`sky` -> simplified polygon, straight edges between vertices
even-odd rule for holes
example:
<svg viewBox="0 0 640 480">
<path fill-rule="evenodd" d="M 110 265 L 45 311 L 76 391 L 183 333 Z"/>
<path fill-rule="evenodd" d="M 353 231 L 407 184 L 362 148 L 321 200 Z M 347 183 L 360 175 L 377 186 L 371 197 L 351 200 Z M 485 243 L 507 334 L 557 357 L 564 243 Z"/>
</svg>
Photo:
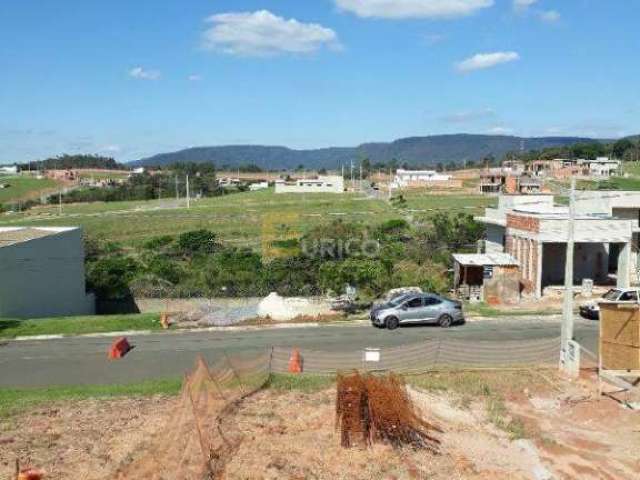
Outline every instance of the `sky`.
<svg viewBox="0 0 640 480">
<path fill-rule="evenodd" d="M 401 137 L 463 132 L 531 136 L 559 136 L 574 135 L 611 138 L 640 133 L 640 0 L 108 0 L 0 0 L 0 163 L 23 162 L 65 153 L 95 153 L 126 161 L 193 146 L 239 144 L 283 145 L 293 148 L 357 145 L 369 141 L 390 141 Z"/>
</svg>

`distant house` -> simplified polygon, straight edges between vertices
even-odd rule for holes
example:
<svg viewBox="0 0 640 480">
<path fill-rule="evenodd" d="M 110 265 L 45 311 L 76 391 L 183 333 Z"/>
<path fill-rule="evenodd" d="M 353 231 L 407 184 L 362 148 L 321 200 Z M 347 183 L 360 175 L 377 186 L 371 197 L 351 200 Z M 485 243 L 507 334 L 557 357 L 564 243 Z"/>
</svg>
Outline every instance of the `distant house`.
<svg viewBox="0 0 640 480">
<path fill-rule="evenodd" d="M 612 160 L 607 157 L 599 157 L 595 160 L 589 161 L 589 168 L 591 176 L 604 177 L 609 177 L 618 174 L 620 169 L 620 161 L 616 160 Z"/>
<path fill-rule="evenodd" d="M 269 182 L 265 181 L 261 182 L 259 182 L 250 184 L 249 187 L 250 190 L 253 191 L 261 190 L 269 188 Z"/>
<path fill-rule="evenodd" d="M 320 176 L 312 179 L 299 179 L 294 182 L 288 182 L 284 180 L 277 180 L 275 183 L 275 193 L 344 193 L 344 181 L 342 176 Z"/>
<path fill-rule="evenodd" d="M 0 175 L 14 175 L 18 173 L 18 167 L 14 165 L 12 166 L 4 165 L 6 166 L 0 166 Z"/>
<path fill-rule="evenodd" d="M 479 191 L 483 194 L 498 194 L 502 193 L 513 194 L 533 194 L 542 192 L 543 188 L 543 183 L 539 178 L 522 172 L 504 168 L 487 170 L 480 173 Z"/>
<path fill-rule="evenodd" d="M 130 172 L 133 174 L 141 174 L 145 173 L 145 168 L 143 167 L 137 167 L 139 168 L 135 168 Z"/>
<path fill-rule="evenodd" d="M 84 252 L 81 229 L 76 227 L 0 227 L 0 317 L 15 318 L 30 318 L 90 314 L 95 312 L 94 296 L 85 292 Z"/>
<path fill-rule="evenodd" d="M 393 183 L 393 187 L 398 188 L 404 188 L 412 186 L 424 186 L 438 182 L 446 182 L 451 180 L 451 175 L 436 172 L 435 170 L 411 170 L 397 169 Z"/>
</svg>

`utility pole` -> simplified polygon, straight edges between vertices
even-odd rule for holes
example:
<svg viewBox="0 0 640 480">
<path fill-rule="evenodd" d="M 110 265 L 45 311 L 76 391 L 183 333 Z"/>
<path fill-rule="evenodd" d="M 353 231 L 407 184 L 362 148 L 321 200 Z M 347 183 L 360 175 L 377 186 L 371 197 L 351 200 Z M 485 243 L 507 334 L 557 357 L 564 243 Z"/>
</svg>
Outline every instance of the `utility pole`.
<svg viewBox="0 0 640 480">
<path fill-rule="evenodd" d="M 362 163 L 360 163 L 360 183 L 359 187 L 360 191 L 362 191 L 363 183 L 363 170 Z"/>
<path fill-rule="evenodd" d="M 62 192 L 63 191 L 59 190 L 59 203 L 58 201 L 59 207 L 59 214 L 61 217 L 62 213 Z"/>
<path fill-rule="evenodd" d="M 564 364 L 568 348 L 568 342 L 573 339 L 573 277 L 574 235 L 575 213 L 575 177 L 571 177 L 571 183 L 568 228 L 565 268 L 565 286 L 561 335 L 561 349 L 560 362 L 561 368 Z"/>
<path fill-rule="evenodd" d="M 190 200 L 189 181 L 189 177 L 187 173 L 186 178 L 186 203 L 188 210 L 190 207 Z"/>
<path fill-rule="evenodd" d="M 176 173 L 175 178 L 175 185 L 176 197 L 176 201 L 179 202 L 179 189 L 178 180 L 178 176 Z"/>
<path fill-rule="evenodd" d="M 353 160 L 351 160 L 350 163 L 350 176 L 351 188 L 353 188 L 353 168 L 354 168 L 353 164 Z"/>
</svg>

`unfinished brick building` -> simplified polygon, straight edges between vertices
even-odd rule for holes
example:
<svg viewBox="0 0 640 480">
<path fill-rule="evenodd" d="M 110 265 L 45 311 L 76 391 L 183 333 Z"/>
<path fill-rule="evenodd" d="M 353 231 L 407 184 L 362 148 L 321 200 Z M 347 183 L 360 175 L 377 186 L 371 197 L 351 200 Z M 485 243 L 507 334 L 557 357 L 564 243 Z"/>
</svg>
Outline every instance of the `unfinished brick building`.
<svg viewBox="0 0 640 480">
<path fill-rule="evenodd" d="M 524 293 L 542 297 L 545 287 L 563 286 L 568 230 L 568 207 L 556 206 L 552 195 L 506 195 L 500 197 L 498 209 L 486 209 L 484 216 L 476 218 L 487 227 L 485 248 L 488 253 L 504 252 L 516 259 L 520 268 L 521 281 Z M 574 285 L 580 285 L 584 279 L 592 279 L 596 285 L 616 284 L 620 287 L 627 287 L 636 280 L 638 217 L 632 218 L 603 211 L 587 212 L 588 208 L 578 208 L 576 213 L 574 232 Z M 640 212 L 640 195 L 638 201 L 638 212 Z"/>
</svg>

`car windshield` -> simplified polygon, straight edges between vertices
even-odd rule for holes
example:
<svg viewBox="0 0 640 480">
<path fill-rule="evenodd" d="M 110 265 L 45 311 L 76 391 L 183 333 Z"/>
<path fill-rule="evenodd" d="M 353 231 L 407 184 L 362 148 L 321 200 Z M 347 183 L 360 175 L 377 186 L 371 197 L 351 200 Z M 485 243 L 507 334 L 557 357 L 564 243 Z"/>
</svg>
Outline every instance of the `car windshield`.
<svg viewBox="0 0 640 480">
<path fill-rule="evenodd" d="M 608 291 L 608 292 L 604 294 L 602 298 L 606 300 L 617 300 L 620 293 L 620 290 L 614 289 L 612 289 Z"/>
<path fill-rule="evenodd" d="M 392 299 L 388 302 L 391 305 L 395 306 L 399 305 L 405 301 L 410 299 L 411 297 L 412 299 L 412 295 L 404 294 L 406 295 L 401 295 Z"/>
</svg>

